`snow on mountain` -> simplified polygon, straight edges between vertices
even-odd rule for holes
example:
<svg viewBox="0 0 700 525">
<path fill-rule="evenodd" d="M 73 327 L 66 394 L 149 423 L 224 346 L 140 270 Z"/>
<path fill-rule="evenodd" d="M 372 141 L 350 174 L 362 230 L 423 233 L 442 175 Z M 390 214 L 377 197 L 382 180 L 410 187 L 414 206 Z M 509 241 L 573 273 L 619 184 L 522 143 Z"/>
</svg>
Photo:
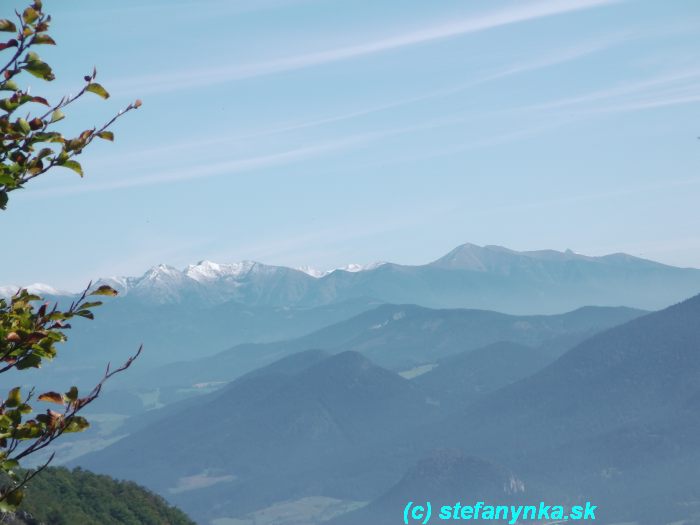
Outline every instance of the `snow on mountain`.
<svg viewBox="0 0 700 525">
<path fill-rule="evenodd" d="M 353 263 L 340 267 L 329 270 L 319 270 L 310 266 L 304 266 L 298 267 L 295 269 L 315 278 L 322 278 L 336 271 L 341 271 L 353 273 L 375 269 L 384 264 L 387 264 L 384 262 L 376 262 L 364 265 Z"/>
<path fill-rule="evenodd" d="M 355 273 L 365 271 L 373 270 L 387 263 L 385 262 L 373 262 L 375 263 L 363 264 L 365 265 L 353 263 L 335 269 L 330 271 L 326 272 L 327 275 L 335 271 L 342 271 L 350 273 Z"/>
<path fill-rule="evenodd" d="M 258 277 L 264 277 L 290 270 L 283 267 L 269 266 L 253 261 L 245 261 L 229 264 L 222 264 L 204 260 L 194 264 L 190 264 L 182 270 L 163 264 L 152 267 L 140 277 L 115 277 L 100 279 L 96 284 L 107 284 L 118 290 L 122 296 L 129 295 L 139 297 L 153 303 L 178 303 L 185 300 L 196 299 L 210 304 L 214 304 L 237 298 L 239 288 L 245 283 L 250 283 Z"/>
<path fill-rule="evenodd" d="M 531 312 L 536 305 L 539 313 L 560 311 L 589 304 L 620 304 L 650 309 L 664 306 L 700 289 L 700 270 L 676 268 L 622 254 L 592 257 L 570 251 L 541 250 L 521 252 L 498 246 L 479 246 L 466 243 L 433 262 L 424 265 L 404 266 L 379 262 L 365 265 L 353 264 L 330 270 L 321 270 L 307 266 L 294 269 L 251 261 L 225 264 L 204 260 L 180 269 L 160 263 L 138 277 L 112 277 L 98 280 L 95 285 L 107 284 L 117 289 L 122 297 L 127 296 L 147 304 L 191 303 L 209 307 L 231 301 L 250 306 L 294 306 L 311 307 L 367 296 L 386 302 L 421 304 L 434 307 L 462 307 L 499 309 L 510 312 Z M 35 284 L 31 289 L 42 295 L 66 294 L 47 285 Z M 9 296 L 16 292 L 17 286 L 0 286 L 0 295 Z M 484 289 L 480 295 L 473 292 Z"/>
<path fill-rule="evenodd" d="M 6 285 L 4 286 L 0 286 L 0 298 L 8 298 L 15 294 L 18 290 L 20 288 L 19 286 L 11 285 Z"/>
<path fill-rule="evenodd" d="M 102 277 L 93 282 L 94 286 L 108 285 L 117 290 L 121 296 L 131 295 L 147 296 L 156 303 L 171 302 L 179 302 L 189 296 L 208 296 L 216 302 L 220 300 L 227 300 L 242 283 L 257 276 L 262 277 L 290 271 L 300 272 L 320 280 L 335 271 L 343 271 L 353 273 L 374 269 L 386 263 L 380 262 L 365 265 L 353 264 L 330 270 L 321 270 L 308 266 L 293 268 L 266 265 L 255 261 L 246 260 L 236 263 L 224 264 L 203 260 L 197 263 L 186 266 L 183 270 L 164 264 L 155 265 L 140 276 L 120 276 Z M 60 295 L 69 296 L 75 293 L 56 289 L 48 284 L 36 283 L 28 287 L 31 292 L 43 295 Z M 21 287 L 14 285 L 0 286 L 0 297 L 10 297 Z"/>
<path fill-rule="evenodd" d="M 30 285 L 26 287 L 30 293 L 44 295 L 52 295 L 56 296 L 69 294 L 70 293 L 56 288 L 47 284 L 41 283 L 35 283 Z"/>
<path fill-rule="evenodd" d="M 359 264 L 352 263 L 340 268 L 337 268 L 337 270 L 344 271 L 352 273 L 355 273 L 363 270 L 363 266 Z"/>
<path fill-rule="evenodd" d="M 253 267 L 260 263 L 252 261 L 243 261 L 238 263 L 228 264 L 220 264 L 205 260 L 196 264 L 187 266 L 183 272 L 186 276 L 198 282 L 203 282 L 210 281 L 222 278 L 238 278 L 250 272 Z"/>
<path fill-rule="evenodd" d="M 163 264 L 152 267 L 140 277 L 114 277 L 100 280 L 97 284 L 108 284 L 118 290 L 121 295 L 135 295 L 156 303 L 182 302 L 183 300 L 195 298 L 212 304 L 240 298 L 247 290 L 259 288 L 263 282 L 270 283 L 284 276 L 296 273 L 308 275 L 317 279 L 321 279 L 336 270 L 322 271 L 308 266 L 294 269 L 281 266 L 272 266 L 249 260 L 228 264 L 224 264 L 203 260 L 195 264 L 190 264 L 182 270 Z M 376 268 L 384 263 L 375 263 L 367 265 L 352 264 L 337 270 L 355 273 Z"/>
<path fill-rule="evenodd" d="M 103 285 L 107 285 L 115 289 L 121 294 L 125 294 L 130 286 L 130 282 L 133 278 L 114 276 L 111 277 L 101 278 L 94 283 L 95 287 L 98 287 Z"/>
<path fill-rule="evenodd" d="M 41 283 L 34 283 L 25 287 L 30 293 L 40 295 L 51 295 L 53 296 L 70 295 L 70 292 L 57 289 L 47 284 Z M 20 286 L 12 285 L 8 285 L 4 286 L 0 286 L 0 297 L 8 298 L 14 295 L 20 288 Z"/>
<path fill-rule="evenodd" d="M 315 278 L 321 278 L 330 273 L 326 270 L 319 270 L 310 266 L 305 265 L 300 267 L 295 268 L 295 269 Z"/>
</svg>

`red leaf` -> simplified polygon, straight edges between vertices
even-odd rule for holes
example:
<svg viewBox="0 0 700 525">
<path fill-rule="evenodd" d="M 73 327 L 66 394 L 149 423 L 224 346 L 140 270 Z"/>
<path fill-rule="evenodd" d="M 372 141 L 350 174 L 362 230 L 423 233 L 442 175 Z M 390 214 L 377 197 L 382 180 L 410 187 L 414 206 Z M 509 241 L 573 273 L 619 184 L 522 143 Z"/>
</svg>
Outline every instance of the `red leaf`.
<svg viewBox="0 0 700 525">
<path fill-rule="evenodd" d="M 62 395 L 56 392 L 46 392 L 37 397 L 39 401 L 44 401 L 62 405 L 64 405 L 64 399 Z"/>
<path fill-rule="evenodd" d="M 50 106 L 50 105 L 46 99 L 42 97 L 36 96 L 34 97 L 32 97 L 31 101 L 37 103 L 44 104 L 42 105 Z"/>
<path fill-rule="evenodd" d="M 0 43 L 0 51 L 4 50 L 11 47 L 17 47 L 18 43 L 16 39 L 12 39 L 4 43 Z"/>
</svg>

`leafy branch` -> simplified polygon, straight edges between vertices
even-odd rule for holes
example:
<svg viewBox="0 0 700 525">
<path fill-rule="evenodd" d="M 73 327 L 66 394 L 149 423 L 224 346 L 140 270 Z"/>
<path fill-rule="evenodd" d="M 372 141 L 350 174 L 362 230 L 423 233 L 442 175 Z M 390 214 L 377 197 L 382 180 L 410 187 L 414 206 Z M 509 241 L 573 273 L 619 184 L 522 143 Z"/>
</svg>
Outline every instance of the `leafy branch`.
<svg viewBox="0 0 700 525">
<path fill-rule="evenodd" d="M 64 97 L 57 103 L 52 105 L 43 97 L 30 95 L 29 89 L 21 89 L 14 79 L 24 72 L 45 81 L 53 81 L 55 77 L 52 68 L 30 49 L 38 45 L 56 45 L 55 41 L 47 33 L 52 17 L 43 13 L 41 1 L 35 0 L 23 13 L 15 12 L 17 23 L 7 19 L 0 19 L 0 32 L 16 33 L 15 37 L 0 43 L 0 52 L 13 49 L 13 53 L 0 69 L 0 92 L 12 92 L 8 97 L 0 99 L 0 209 L 5 209 L 9 198 L 8 193 L 21 188 L 29 181 L 58 166 L 70 169 L 83 176 L 82 166 L 75 158 L 96 138 L 113 141 L 115 136 L 109 129 L 121 116 L 142 106 L 140 100 L 131 103 L 102 125 L 84 130 L 75 137 L 67 137 L 55 130 L 55 124 L 65 118 L 63 110 L 80 99 L 87 93 L 93 93 L 106 100 L 110 96 L 106 89 L 95 81 L 97 73 L 94 67 L 91 74 L 84 76 L 84 85 L 76 95 Z M 30 112 L 17 118 L 16 113 L 27 104 L 43 105 L 48 108 L 42 114 L 34 115 Z"/>
<path fill-rule="evenodd" d="M 114 135 L 110 128 L 121 116 L 140 107 L 141 102 L 137 100 L 120 111 L 105 123 L 85 130 L 73 137 L 65 136 L 55 128 L 65 117 L 64 111 L 89 92 L 107 100 L 110 95 L 102 85 L 96 82 L 97 70 L 83 77 L 84 84 L 77 94 L 61 98 L 57 103 L 51 104 L 43 97 L 30 94 L 30 90 L 21 88 L 18 83 L 24 73 L 49 82 L 55 79 L 54 71 L 34 50 L 36 46 L 57 44 L 48 33 L 52 17 L 43 12 L 41 0 L 34 0 L 22 13 L 15 11 L 14 19 L 0 19 L 0 33 L 13 33 L 7 41 L 0 38 L 0 53 L 8 53 L 8 59 L 0 61 L 0 209 L 5 209 L 11 192 L 21 188 L 29 181 L 56 167 L 68 168 L 83 176 L 82 166 L 75 158 L 97 138 L 113 142 Z M 19 462 L 45 448 L 65 433 L 80 432 L 89 427 L 89 422 L 79 412 L 99 397 L 105 381 L 128 368 L 141 353 L 140 349 L 119 367 L 113 370 L 108 366 L 102 378 L 87 395 L 81 396 L 77 387 L 72 385 L 65 393 L 50 391 L 37 396 L 36 401 L 61 405 L 61 410 L 36 411 L 30 404 L 34 399 L 35 389 L 30 389 L 24 396 L 21 387 L 12 388 L 5 399 L 0 401 L 0 511 L 13 509 L 21 502 L 24 486 L 47 466 L 53 457 L 42 467 L 30 473 L 23 473 Z M 11 370 L 21 371 L 36 368 L 56 357 L 58 344 L 66 341 L 71 319 L 78 317 L 93 319 L 93 309 L 103 304 L 93 296 L 114 296 L 118 293 L 107 285 L 94 289 L 90 285 L 64 310 L 57 304 L 49 305 L 39 296 L 21 288 L 9 299 L 0 298 L 0 375 Z M 19 114 L 28 107 L 33 109 L 38 106 L 42 109 Z"/>
<path fill-rule="evenodd" d="M 19 489 L 26 481 L 19 478 L 16 472 L 22 459 L 45 448 L 65 433 L 81 432 L 89 427 L 89 422 L 78 414 L 82 409 L 98 398 L 105 382 L 115 375 L 129 368 L 142 351 L 141 347 L 117 369 L 111 369 L 109 363 L 102 378 L 85 397 L 80 397 L 78 387 L 73 386 L 63 394 L 51 391 L 40 394 L 36 401 L 57 404 L 63 407 L 63 412 L 48 409 L 43 413 L 36 413 L 30 403 L 34 397 L 34 388 L 23 397 L 20 386 L 11 389 L 6 399 L 0 402 L 0 470 L 9 476 L 13 483 L 0 489 L 0 509 L 5 501 L 13 505 L 21 493 Z M 90 285 L 72 302 L 66 310 L 59 310 L 57 303 L 50 308 L 46 302 L 36 309 L 35 305 L 41 298 L 21 288 L 9 301 L 0 298 L 0 363 L 4 364 L 0 370 L 0 374 L 12 369 L 21 370 L 40 367 L 44 361 L 51 360 L 57 355 L 56 344 L 67 341 L 66 331 L 72 326 L 67 322 L 76 317 L 94 319 L 92 309 L 101 305 L 101 301 L 92 299 L 96 296 L 116 296 L 117 292 L 109 286 L 104 285 L 92 290 Z"/>
</svg>

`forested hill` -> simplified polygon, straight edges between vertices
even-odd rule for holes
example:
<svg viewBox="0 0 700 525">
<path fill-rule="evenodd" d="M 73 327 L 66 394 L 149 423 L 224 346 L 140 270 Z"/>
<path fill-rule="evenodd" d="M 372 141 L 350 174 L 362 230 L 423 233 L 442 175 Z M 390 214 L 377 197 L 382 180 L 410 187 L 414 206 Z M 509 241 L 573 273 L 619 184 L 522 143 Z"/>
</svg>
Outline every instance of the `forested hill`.
<svg viewBox="0 0 700 525">
<path fill-rule="evenodd" d="M 32 480 L 26 491 L 25 498 L 17 514 L 0 516 L 0 523 L 14 525 L 195 525 L 181 510 L 170 506 L 160 497 L 132 482 L 117 481 L 107 476 L 99 475 L 81 469 L 49 468 Z"/>
</svg>

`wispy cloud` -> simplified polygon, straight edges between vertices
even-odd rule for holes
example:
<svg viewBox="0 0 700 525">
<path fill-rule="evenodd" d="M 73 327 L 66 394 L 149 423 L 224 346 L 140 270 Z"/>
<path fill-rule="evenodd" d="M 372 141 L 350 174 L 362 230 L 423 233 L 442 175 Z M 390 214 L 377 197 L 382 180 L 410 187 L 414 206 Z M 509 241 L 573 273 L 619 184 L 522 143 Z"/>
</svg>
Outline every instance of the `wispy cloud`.
<svg viewBox="0 0 700 525">
<path fill-rule="evenodd" d="M 700 68 L 690 68 L 684 70 L 660 74 L 647 79 L 593 91 L 572 97 L 568 97 L 540 104 L 523 107 L 520 111 L 578 110 L 583 113 L 592 113 L 626 111 L 693 102 L 700 98 Z"/>
<path fill-rule="evenodd" d="M 243 133 L 220 136 L 213 136 L 198 140 L 188 140 L 141 150 L 130 151 L 127 161 L 138 161 L 149 158 L 156 159 L 173 152 L 181 152 L 222 145 L 229 145 L 255 139 L 324 126 L 336 123 L 360 118 L 408 106 L 413 104 L 456 95 L 483 84 L 571 62 L 604 50 L 633 38 L 631 32 L 598 38 L 594 41 L 585 42 L 533 59 L 522 59 L 502 68 L 479 74 L 472 80 L 430 92 L 343 113 L 293 122 L 280 123 L 263 129 Z M 116 161 L 124 162 L 123 154 L 116 157 L 105 156 L 99 160 L 97 164 L 111 164 Z"/>
<path fill-rule="evenodd" d="M 439 148 L 428 151 L 402 155 L 398 158 L 386 159 L 357 166 L 358 169 L 375 169 L 379 167 L 384 167 L 408 164 L 455 155 L 466 152 L 519 141 L 528 139 L 544 132 L 553 130 L 563 124 L 563 121 L 555 121 L 529 126 L 514 130 L 494 134 L 490 136 L 476 139 L 465 140 L 463 143 L 453 146 Z"/>
<path fill-rule="evenodd" d="M 134 177 L 116 179 L 110 181 L 51 188 L 35 191 L 31 197 L 42 198 L 58 195 L 64 195 L 122 189 L 210 177 L 234 174 L 293 164 L 366 144 L 383 137 L 404 132 L 412 128 L 398 128 L 381 131 L 354 135 L 348 137 L 322 142 L 318 144 L 267 154 L 194 166 L 189 166 L 172 169 L 164 169 L 158 172 Z"/>
<path fill-rule="evenodd" d="M 608 105 L 604 105 L 591 109 L 585 110 L 588 114 L 603 113 L 613 113 L 633 111 L 638 111 L 671 106 L 690 104 L 700 101 L 700 81 L 692 85 L 677 89 L 664 90 L 656 92 L 643 94 L 623 100 L 614 101 Z"/>
<path fill-rule="evenodd" d="M 219 66 L 200 69 L 192 68 L 137 77 L 111 83 L 113 90 L 125 92 L 134 92 L 144 95 L 151 93 L 165 92 L 219 84 L 242 79 L 267 75 L 312 67 L 376 54 L 474 33 L 527 21 L 618 3 L 621 0 L 553 0 L 519 4 L 515 7 L 473 16 L 445 24 L 437 25 L 380 39 L 337 48 L 238 66 Z"/>
<path fill-rule="evenodd" d="M 218 176 L 229 176 L 241 173 L 289 165 L 332 154 L 346 151 L 376 143 L 382 139 L 405 134 L 461 124 L 469 121 L 474 117 L 467 113 L 437 117 L 435 119 L 410 125 L 394 127 L 352 135 L 307 146 L 267 154 L 194 166 L 187 166 L 170 169 L 164 168 L 155 173 L 88 184 L 81 183 L 35 191 L 30 198 L 44 198 L 53 196 L 123 189 Z M 491 145 L 503 141 L 504 137 L 496 137 L 491 140 L 481 139 L 469 146 L 474 148 Z M 523 134 L 518 131 L 517 136 Z"/>
</svg>

